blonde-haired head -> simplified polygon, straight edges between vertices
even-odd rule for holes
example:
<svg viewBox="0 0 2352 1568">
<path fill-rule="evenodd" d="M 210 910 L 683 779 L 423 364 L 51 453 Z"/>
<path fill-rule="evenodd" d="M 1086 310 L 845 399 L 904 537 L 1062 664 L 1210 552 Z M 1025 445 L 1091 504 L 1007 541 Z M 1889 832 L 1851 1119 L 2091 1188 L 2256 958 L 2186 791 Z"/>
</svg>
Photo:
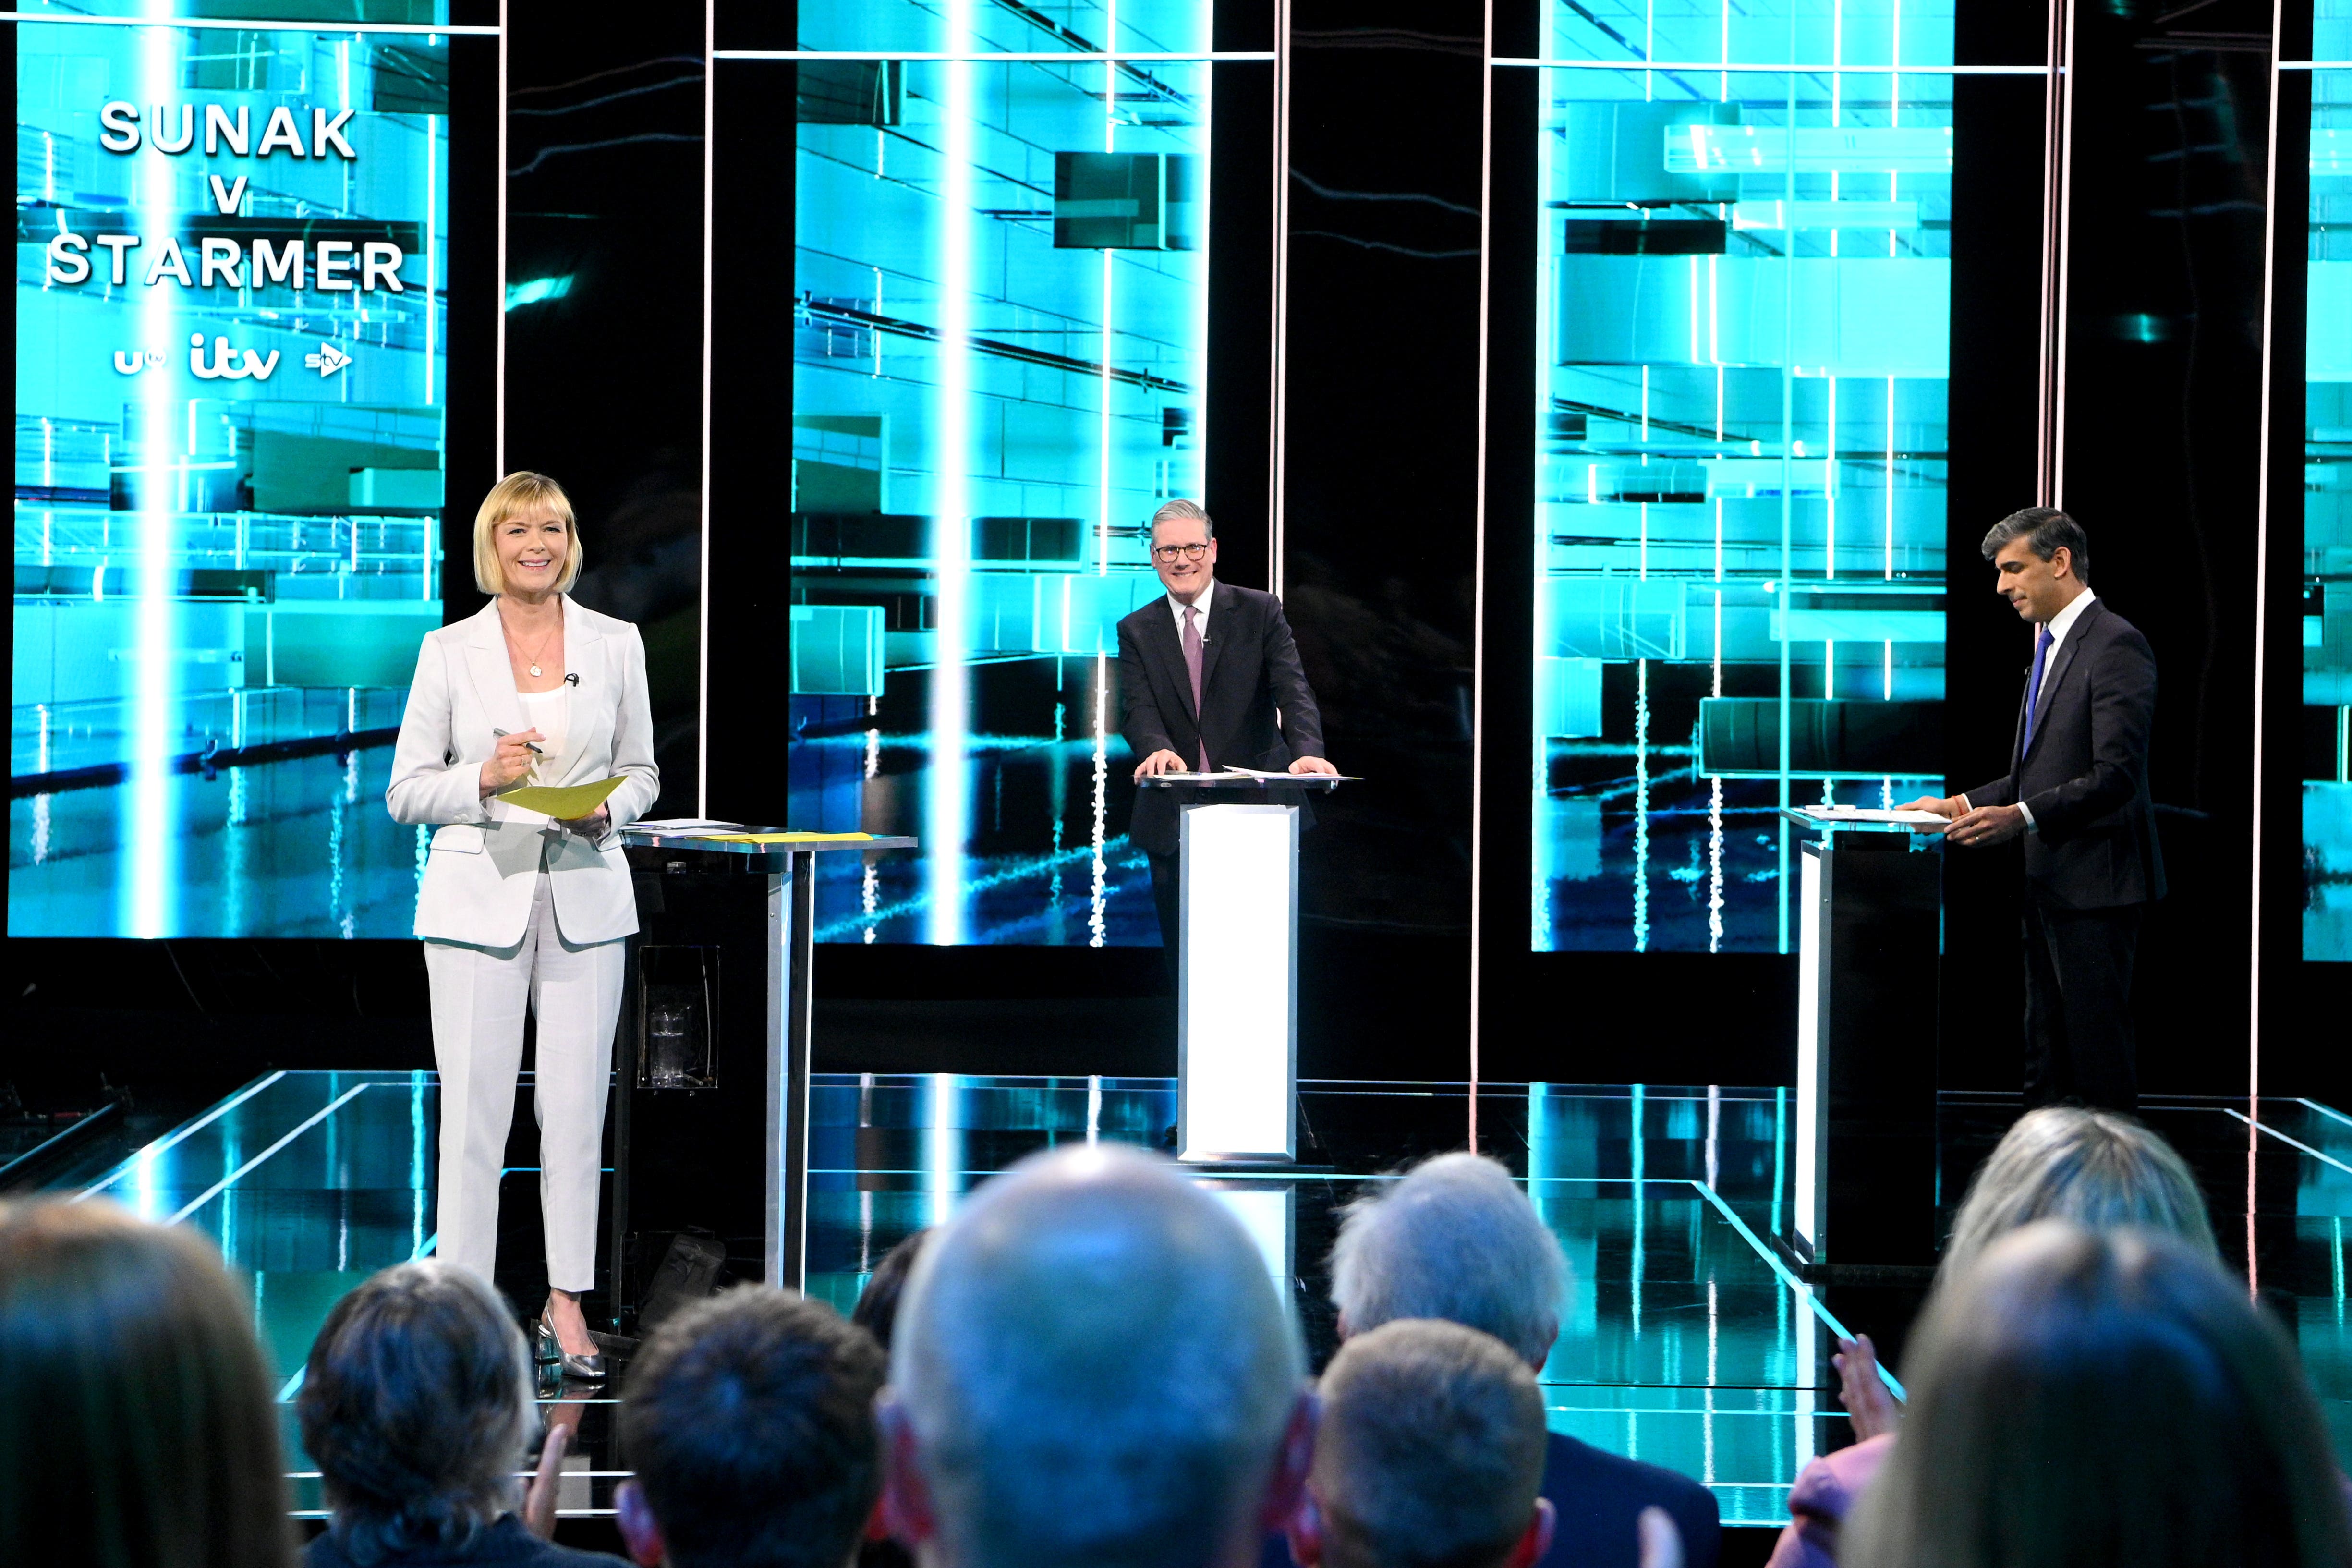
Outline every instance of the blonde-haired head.
<svg viewBox="0 0 2352 1568">
<path fill-rule="evenodd" d="M 494 597 L 507 591 L 493 533 L 499 524 L 527 513 L 543 510 L 561 520 L 565 527 L 568 546 L 564 565 L 554 585 L 556 593 L 568 593 L 580 576 L 583 556 L 572 508 L 562 488 L 552 479 L 534 472 L 519 471 L 504 477 L 485 497 L 475 520 L 473 553 L 477 588 Z"/>
</svg>

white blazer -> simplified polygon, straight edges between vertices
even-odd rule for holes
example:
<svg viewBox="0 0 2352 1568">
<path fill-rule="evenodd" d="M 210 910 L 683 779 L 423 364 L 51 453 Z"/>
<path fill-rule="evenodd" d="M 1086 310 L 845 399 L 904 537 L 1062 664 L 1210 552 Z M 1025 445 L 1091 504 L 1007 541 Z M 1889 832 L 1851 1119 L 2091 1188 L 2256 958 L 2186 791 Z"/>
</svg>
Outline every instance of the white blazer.
<svg viewBox="0 0 2352 1568">
<path fill-rule="evenodd" d="M 520 943 L 529 922 L 538 873 L 544 859 L 562 936 L 574 944 L 615 940 L 638 931 L 633 887 L 618 831 L 650 805 L 658 794 L 644 650 L 635 625 L 583 608 L 567 595 L 562 599 L 566 668 L 578 683 L 565 686 L 567 763 L 561 777 L 540 782 L 568 785 L 625 774 L 607 802 L 611 826 L 593 843 L 532 812 L 479 795 L 480 767 L 496 752 L 496 730 L 517 733 L 530 727 L 516 688 L 495 600 L 475 616 L 425 636 L 394 757 L 386 804 L 397 823 L 436 826 L 420 889 L 415 931 L 417 937 L 495 948 Z"/>
</svg>

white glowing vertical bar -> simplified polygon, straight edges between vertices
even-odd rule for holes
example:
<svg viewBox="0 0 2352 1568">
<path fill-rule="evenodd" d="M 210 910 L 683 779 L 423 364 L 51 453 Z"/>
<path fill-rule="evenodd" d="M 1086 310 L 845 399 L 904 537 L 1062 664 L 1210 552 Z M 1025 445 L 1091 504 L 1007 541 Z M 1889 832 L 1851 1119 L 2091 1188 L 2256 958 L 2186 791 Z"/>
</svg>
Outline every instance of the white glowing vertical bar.
<svg viewBox="0 0 2352 1568">
<path fill-rule="evenodd" d="M 437 204 L 438 116 L 427 114 L 425 120 L 425 157 L 426 187 L 425 205 L 425 287 L 424 302 L 425 333 L 424 369 L 424 405 L 429 407 L 435 400 L 435 357 L 437 352 L 437 303 L 438 276 L 436 253 L 438 242 Z"/>
<path fill-rule="evenodd" d="M 1107 246 L 1101 252 L 1098 463 L 1098 509 L 1097 575 L 1107 575 L 1112 510 L 1112 447 L 1114 250 Z M 1105 119 L 1103 145 L 1106 154 L 1115 152 L 1118 107 L 1117 0 L 1110 0 L 1108 12 L 1105 72 Z M 1167 222 L 1168 211 L 1163 192 L 1160 221 Z"/>
<path fill-rule="evenodd" d="M 1099 453 L 1097 575 L 1108 575 L 1108 548 L 1112 518 L 1112 376 L 1113 329 L 1112 325 L 1114 251 L 1107 247 L 1101 253 L 1101 305 L 1098 449 Z"/>
<path fill-rule="evenodd" d="M 969 696 L 968 668 L 971 401 L 970 314 L 972 284 L 971 233 L 974 110 L 971 61 L 953 57 L 941 62 L 944 83 L 940 182 L 940 248 L 932 574 L 936 605 L 929 714 L 932 747 L 926 800 L 927 941 L 952 946 L 964 941 Z M 945 45 L 951 57 L 968 53 L 973 0 L 949 0 Z"/>
<path fill-rule="evenodd" d="M 161 281 L 142 289 L 138 311 L 142 343 L 164 346 L 168 362 L 137 382 L 142 440 L 135 456 L 139 549 L 133 636 L 135 663 L 128 844 L 129 895 L 125 931 L 133 937 L 159 938 L 173 934 L 172 891 L 177 880 L 177 840 L 170 822 L 173 791 L 169 755 L 173 729 L 176 616 L 173 592 L 177 497 L 168 444 L 176 426 L 173 365 L 180 352 L 173 296 Z M 134 168 L 142 249 L 152 258 L 176 235 L 175 179 L 172 163 L 149 140 L 142 142 Z M 161 26 L 139 28 L 137 68 L 142 104 L 166 104 L 180 98 L 178 32 Z M 170 18 L 171 0 L 147 0 L 142 10 L 152 21 Z"/>
<path fill-rule="evenodd" d="M 1895 379 L 1890 375 L 1886 382 L 1885 541 L 1883 578 L 1890 582 L 1895 574 Z M 1892 642 L 1890 638 L 1884 645 L 1884 698 L 1892 700 Z"/>
<path fill-rule="evenodd" d="M 1836 568 L 1837 521 L 1837 497 L 1835 482 L 1835 469 L 1837 445 L 1837 376 L 1832 373 L 1827 376 L 1827 419 L 1823 468 L 1826 526 L 1826 577 L 1834 579 Z"/>
</svg>

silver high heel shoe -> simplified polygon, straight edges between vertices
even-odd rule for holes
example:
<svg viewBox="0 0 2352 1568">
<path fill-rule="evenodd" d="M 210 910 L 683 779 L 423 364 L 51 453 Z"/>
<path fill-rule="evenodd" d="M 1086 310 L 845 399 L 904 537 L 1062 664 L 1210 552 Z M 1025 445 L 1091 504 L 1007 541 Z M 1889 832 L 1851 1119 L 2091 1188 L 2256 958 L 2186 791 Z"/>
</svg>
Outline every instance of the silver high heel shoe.
<svg viewBox="0 0 2352 1568">
<path fill-rule="evenodd" d="M 535 1360 L 542 1368 L 560 1364 L 563 1379 L 601 1384 L 607 1379 L 606 1358 L 601 1353 L 581 1355 L 564 1352 L 555 1331 L 548 1321 L 544 1310 L 536 1325 Z"/>
</svg>

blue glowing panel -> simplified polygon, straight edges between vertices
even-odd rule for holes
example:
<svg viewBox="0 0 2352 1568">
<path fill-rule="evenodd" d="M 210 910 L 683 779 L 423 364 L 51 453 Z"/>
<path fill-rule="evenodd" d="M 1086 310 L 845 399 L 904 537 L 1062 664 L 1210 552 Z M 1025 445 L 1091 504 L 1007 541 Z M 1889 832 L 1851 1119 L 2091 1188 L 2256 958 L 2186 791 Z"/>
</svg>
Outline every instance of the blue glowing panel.
<svg viewBox="0 0 2352 1568">
<path fill-rule="evenodd" d="M 2302 808 L 2304 888 L 2303 954 L 2308 960 L 2352 962 L 2352 70 L 2314 71 L 2311 139 L 2304 535 L 2300 651 L 2303 693 Z M 2352 5 L 2325 0 L 2318 8 L 2316 58 L 2342 59 L 2352 42 Z"/>
<path fill-rule="evenodd" d="M 1535 950 L 1790 951 L 1792 847 L 1775 808 L 1832 800 L 1878 806 L 1940 790 L 1953 115 L 1951 5 L 1843 0 L 1663 7 L 1621 3 L 1547 6 L 1542 47 L 1536 373 L 1538 393 L 1531 944 Z M 1735 68 L 1769 63 L 1812 66 L 1801 73 Z"/>
<path fill-rule="evenodd" d="M 380 800 L 419 638 L 436 625 L 446 383 L 447 41 L 422 36 L 19 23 L 14 646 L 8 930 L 12 935 L 392 937 L 409 933 L 424 830 L 392 825 Z"/>
<path fill-rule="evenodd" d="M 1147 558 L 1146 520 L 1161 499 L 1201 493 L 1204 405 L 1210 70 L 1205 59 L 1008 60 L 990 52 L 1100 52 L 1111 18 L 1084 5 L 1044 15 L 965 4 L 804 7 L 806 47 L 966 52 L 971 58 L 798 62 L 793 485 L 793 827 L 919 835 L 921 854 L 820 868 L 819 940 L 1107 945 L 1156 942 L 1145 861 L 1125 837 L 1132 760 L 1118 737 L 1115 622 L 1160 591 Z M 1207 4 L 1118 6 L 1118 47 L 1158 55 L 1206 48 Z"/>
</svg>

